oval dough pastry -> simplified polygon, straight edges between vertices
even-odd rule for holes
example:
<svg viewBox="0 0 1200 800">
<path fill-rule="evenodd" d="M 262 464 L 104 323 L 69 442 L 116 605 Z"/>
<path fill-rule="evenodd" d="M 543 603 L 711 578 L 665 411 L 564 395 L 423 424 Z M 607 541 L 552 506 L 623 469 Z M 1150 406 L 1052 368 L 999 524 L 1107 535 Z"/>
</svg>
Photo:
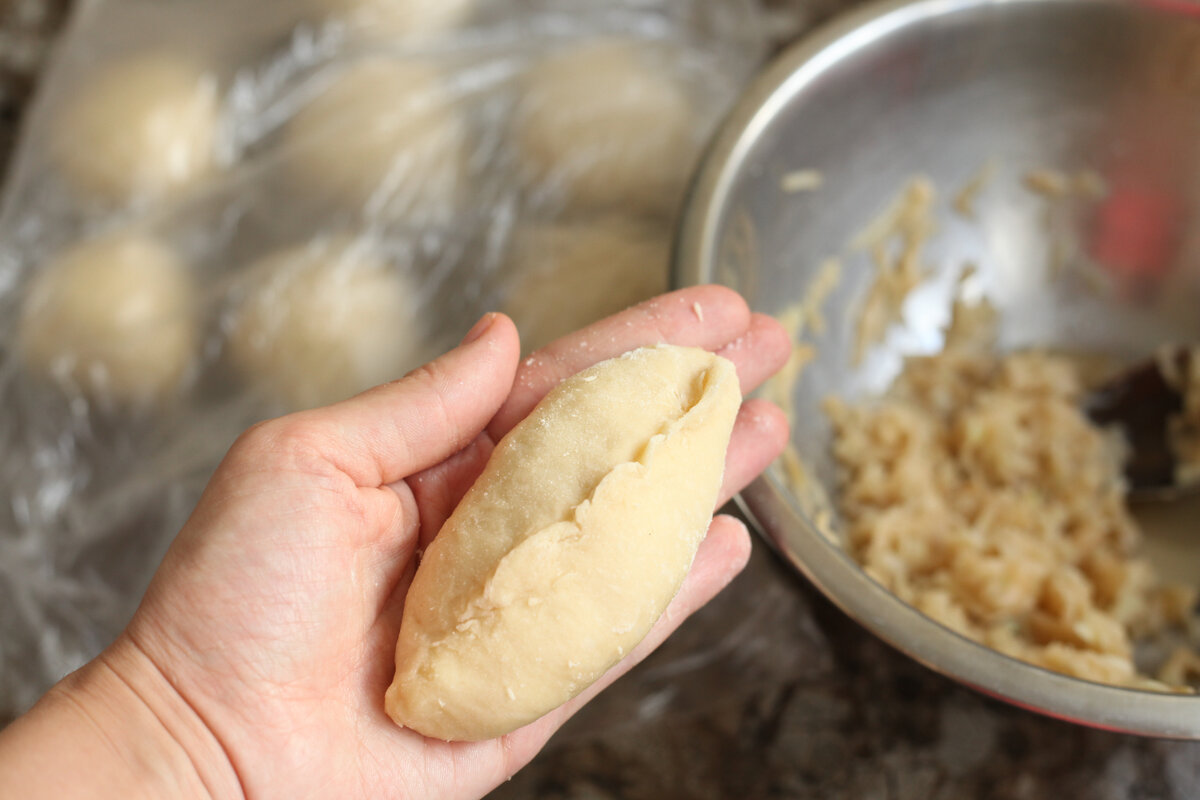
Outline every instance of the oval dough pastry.
<svg viewBox="0 0 1200 800">
<path fill-rule="evenodd" d="M 704 350 L 665 346 L 640 349 L 597 365 L 561 383 L 499 443 L 484 470 L 425 553 L 408 594 L 396 650 L 396 676 L 386 696 L 386 709 L 395 722 L 425 735 L 447 740 L 480 740 L 505 734 L 534 720 L 583 691 L 640 642 L 674 597 L 689 569 L 717 502 L 727 446 L 741 398 L 733 364 Z"/>
</svg>

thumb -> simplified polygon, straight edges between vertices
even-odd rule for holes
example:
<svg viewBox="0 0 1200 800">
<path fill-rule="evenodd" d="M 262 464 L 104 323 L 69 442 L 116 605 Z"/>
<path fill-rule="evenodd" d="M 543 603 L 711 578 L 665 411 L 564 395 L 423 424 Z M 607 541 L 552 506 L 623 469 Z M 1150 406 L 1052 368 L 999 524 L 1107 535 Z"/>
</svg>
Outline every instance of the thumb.
<svg viewBox="0 0 1200 800">
<path fill-rule="evenodd" d="M 519 339 L 513 322 L 503 314 L 488 313 L 471 330 L 461 345 L 404 377 L 328 407 L 303 412 L 305 426 L 336 451 L 325 454 L 359 486 L 374 487 L 395 482 L 438 463 L 465 447 L 482 431 L 511 390 L 519 358 Z"/>
</svg>

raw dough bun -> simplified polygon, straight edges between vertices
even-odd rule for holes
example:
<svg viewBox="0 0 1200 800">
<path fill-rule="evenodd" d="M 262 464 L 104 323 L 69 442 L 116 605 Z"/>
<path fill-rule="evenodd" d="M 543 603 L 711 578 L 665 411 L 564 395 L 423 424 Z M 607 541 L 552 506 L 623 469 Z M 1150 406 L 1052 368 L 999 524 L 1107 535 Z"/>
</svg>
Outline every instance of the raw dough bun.
<svg viewBox="0 0 1200 800">
<path fill-rule="evenodd" d="M 390 211 L 402 214 L 416 224 L 449 222 L 460 204 L 466 155 L 465 125 L 449 98 L 438 72 L 427 64 L 375 56 L 349 67 L 294 117 L 287 130 L 288 161 L 302 189 L 366 212 Z"/>
<path fill-rule="evenodd" d="M 544 182 L 552 192 L 561 192 L 569 208 L 618 208 L 667 215 L 674 213 L 698 151 L 695 114 L 683 86 L 659 65 L 649 44 L 622 40 L 604 40 L 555 53 L 530 69 L 524 80 L 524 93 L 514 118 L 514 138 L 528 170 L 536 181 Z"/>
<path fill-rule="evenodd" d="M 28 290 L 20 319 L 19 340 L 24 363 L 32 370 L 79 389 L 97 400 L 137 406 L 152 401 L 162 401 L 177 390 L 192 365 L 199 343 L 197 289 L 191 270 L 166 246 L 145 236 L 125 233 L 94 239 L 69 249 L 36 273 Z"/>
<path fill-rule="evenodd" d="M 339 401 L 378 384 L 401 377 L 418 340 L 411 289 L 403 276 L 362 242 L 338 237 L 269 254 L 247 271 L 242 299 L 229 328 L 229 356 L 248 380 L 273 399 L 295 409 L 315 407 Z"/>
<path fill-rule="evenodd" d="M 430 39 L 453 30 L 466 21 L 475 8 L 475 0 L 315 0 L 319 10 L 348 20 L 354 24 L 356 30 L 372 38 L 393 39 L 409 42 Z"/>
<path fill-rule="evenodd" d="M 216 79 L 197 64 L 174 54 L 153 54 L 119 60 L 82 82 L 74 96 L 64 101 L 51 138 L 51 154 L 70 183 L 81 192 L 115 202 L 157 198 L 182 191 L 212 172 L 218 127 L 218 88 Z"/>
<path fill-rule="evenodd" d="M 532 226 L 518 230 L 509 256 L 508 274 L 513 276 L 504 309 L 518 325 L 525 351 L 537 349 L 557 338 L 663 292 L 668 289 L 670 240 L 664 231 L 618 219 L 605 219 L 588 224 Z"/>
<path fill-rule="evenodd" d="M 480 740 L 505 734 L 534 720 L 584 690 L 639 643 L 679 589 L 708 526 L 718 496 L 727 445 L 741 399 L 733 364 L 705 351 L 664 345 L 635 351 L 597 365 L 563 382 L 499 443 L 483 471 L 424 554 L 406 599 L 396 653 L 396 676 L 386 696 L 386 710 L 399 725 L 445 740 Z"/>
</svg>

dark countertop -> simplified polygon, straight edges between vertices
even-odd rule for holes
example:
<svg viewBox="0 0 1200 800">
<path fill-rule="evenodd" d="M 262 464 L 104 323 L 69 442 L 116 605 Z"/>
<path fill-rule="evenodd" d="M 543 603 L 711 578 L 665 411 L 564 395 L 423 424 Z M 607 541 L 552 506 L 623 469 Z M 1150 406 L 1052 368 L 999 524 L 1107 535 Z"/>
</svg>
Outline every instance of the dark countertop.
<svg viewBox="0 0 1200 800">
<path fill-rule="evenodd" d="M 1044 798 L 1093 798 L 1097 800 L 1181 800 L 1200 797 L 1200 744 L 1151 740 L 1091 730 L 1039 716 L 984 697 L 935 674 L 898 653 L 858 627 L 758 543 L 748 570 L 652 657 L 572 720 L 534 763 L 493 794 L 494 798 L 772 798 L 840 800 L 1040 800 Z"/>
<path fill-rule="evenodd" d="M 900 655 L 851 622 L 757 543 L 748 570 L 653 656 L 573 719 L 534 762 L 493 794 L 493 798 L 746 798 L 821 798 L 825 800 L 892 800 L 1090 798 L 1097 800 L 1189 800 L 1200 796 L 1200 744 L 1149 740 L 1090 730 L 1045 718 L 993 701 L 942 678 Z M 69 0 L 0 0 L 0 165 L 6 163 L 17 124 L 50 36 L 61 23 Z M 809 0 L 803 7 L 810 22 L 857 0 Z"/>
<path fill-rule="evenodd" d="M 33 91 L 38 70 L 46 55 L 54 34 L 65 20 L 70 0 L 0 0 L 0 173 L 5 172 L 22 113 Z"/>
</svg>

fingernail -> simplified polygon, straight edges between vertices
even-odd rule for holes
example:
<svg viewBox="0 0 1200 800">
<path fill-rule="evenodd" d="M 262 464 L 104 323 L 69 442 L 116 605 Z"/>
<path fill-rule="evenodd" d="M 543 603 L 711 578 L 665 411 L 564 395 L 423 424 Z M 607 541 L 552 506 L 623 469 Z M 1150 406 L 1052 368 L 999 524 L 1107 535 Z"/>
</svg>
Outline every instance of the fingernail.
<svg viewBox="0 0 1200 800">
<path fill-rule="evenodd" d="M 494 322 L 496 316 L 496 312 L 489 312 L 479 319 L 462 340 L 461 344 L 464 345 L 471 343 L 481 338 Z"/>
</svg>

